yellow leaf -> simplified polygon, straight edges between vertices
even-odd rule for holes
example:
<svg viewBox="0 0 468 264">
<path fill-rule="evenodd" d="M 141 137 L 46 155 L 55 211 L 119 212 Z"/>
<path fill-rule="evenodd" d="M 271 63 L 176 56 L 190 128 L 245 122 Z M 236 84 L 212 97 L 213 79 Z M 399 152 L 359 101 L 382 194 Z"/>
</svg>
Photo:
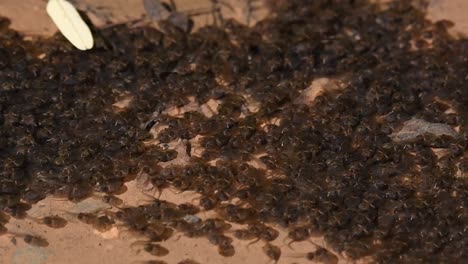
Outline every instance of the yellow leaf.
<svg viewBox="0 0 468 264">
<path fill-rule="evenodd" d="M 46 9 L 47 12 L 62 34 L 77 48 L 81 50 L 87 50 L 92 48 L 94 43 L 93 37 L 91 31 L 72 4 L 65 0 L 49 0 Z"/>
</svg>

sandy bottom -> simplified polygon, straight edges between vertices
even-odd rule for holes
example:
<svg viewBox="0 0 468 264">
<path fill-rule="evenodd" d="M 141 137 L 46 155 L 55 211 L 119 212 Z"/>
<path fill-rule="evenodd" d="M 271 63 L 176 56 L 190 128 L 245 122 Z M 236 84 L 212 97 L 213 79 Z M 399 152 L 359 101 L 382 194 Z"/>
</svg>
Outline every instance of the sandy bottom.
<svg viewBox="0 0 468 264">
<path fill-rule="evenodd" d="M 135 241 L 144 241 L 145 237 L 139 237 L 127 231 L 126 227 L 117 225 L 107 232 L 101 233 L 78 221 L 75 215 L 80 212 L 92 212 L 96 210 L 111 209 L 109 205 L 102 202 L 97 198 L 91 198 L 76 204 L 51 198 L 47 198 L 33 206 L 29 213 L 30 217 L 38 218 L 51 215 L 60 215 L 69 221 L 66 227 L 59 229 L 53 229 L 37 223 L 34 219 L 28 219 L 20 220 L 12 218 L 6 226 L 15 235 L 11 234 L 0 236 L 0 263 L 24 264 L 63 263 L 75 264 L 82 263 L 113 263 L 117 264 L 138 263 L 142 261 L 158 259 L 171 263 L 176 263 L 185 259 L 191 259 L 201 263 L 268 263 L 269 259 L 262 251 L 263 242 L 259 241 L 250 245 L 248 241 L 241 241 L 234 239 L 233 245 L 237 251 L 233 257 L 225 258 L 218 254 L 217 247 L 213 246 L 205 238 L 189 238 L 176 234 L 161 244 L 171 251 L 166 257 L 157 258 L 143 251 L 138 252 L 138 247 L 132 246 Z M 273 243 L 282 249 L 282 257 L 278 263 L 311 263 L 305 260 L 305 254 L 316 249 L 311 242 L 297 242 L 288 247 L 287 232 L 280 229 L 280 235 Z M 127 192 L 119 196 L 128 205 L 144 204 L 149 198 L 135 186 L 134 181 L 126 184 L 128 188 Z M 165 190 L 160 198 L 175 203 L 189 202 L 197 198 L 197 194 L 187 192 L 178 194 Z M 24 243 L 20 234 L 30 234 L 43 236 L 49 243 L 48 247 L 36 247 Z M 323 240 L 317 239 L 312 242 L 323 246 Z M 211 216 L 206 213 L 199 213 L 200 218 Z"/>
</svg>

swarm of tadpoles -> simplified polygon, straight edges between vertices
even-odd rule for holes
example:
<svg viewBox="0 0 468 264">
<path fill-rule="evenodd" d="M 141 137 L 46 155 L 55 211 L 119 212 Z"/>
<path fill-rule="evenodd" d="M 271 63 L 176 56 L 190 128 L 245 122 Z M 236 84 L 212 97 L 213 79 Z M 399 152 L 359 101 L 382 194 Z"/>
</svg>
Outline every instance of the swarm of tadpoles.
<svg viewBox="0 0 468 264">
<path fill-rule="evenodd" d="M 407 1 L 396 1 L 383 8 L 363 0 L 294 0 L 274 7 L 272 16 L 249 29 L 230 20 L 217 27 L 209 26 L 189 34 L 166 22 L 164 33 L 151 28 L 129 28 L 124 25 L 99 31 L 93 51 L 78 52 L 60 36 L 41 41 L 27 42 L 0 22 L 0 234 L 9 233 L 5 226 L 10 217 L 26 218 L 31 205 L 49 196 L 62 197 L 77 202 L 101 192 L 107 195 L 104 200 L 114 205 L 115 211 L 76 214 L 77 219 L 102 232 L 119 223 L 148 239 L 132 246 L 156 256 L 168 255 L 164 241 L 176 235 L 205 238 L 219 249 L 220 254 L 227 257 L 234 255 L 233 239 L 261 241 L 264 253 L 275 262 L 281 258 L 281 245 L 275 240 L 279 233 L 272 226 L 287 228 L 289 244 L 323 235 L 328 249 L 321 248 L 303 257 L 335 262 L 336 258 L 330 251 L 351 259 L 369 256 L 376 262 L 454 262 L 467 258 L 467 189 L 468 158 L 467 154 L 468 72 L 468 40 L 451 38 L 447 33 L 448 21 L 431 23 Z M 153 187 L 161 192 L 166 188 L 196 191 L 202 195 L 198 202 L 177 205 L 158 199 L 136 207 L 126 206 L 114 196 L 125 191 L 124 183 L 144 173 Z M 397 141 L 394 135 L 412 118 L 449 126 L 455 131 L 449 135 L 436 135 L 428 131 L 408 140 Z M 311 102 L 298 101 L 313 81 L 322 78 L 339 82 L 342 87 L 321 93 Z M 191 109 L 179 115 L 170 115 L 166 109 L 192 104 L 205 105 L 211 100 L 219 103 L 210 115 Z M 57 229 L 67 224 L 58 215 L 34 221 Z M 27 243 L 46 246 L 44 238 L 20 234 Z M 180 153 L 163 145 L 177 141 L 185 142 L 187 147 Z M 189 156 L 186 164 L 164 165 L 180 155 Z M 201 219 L 196 216 L 201 211 L 215 211 L 217 218 Z M 129 98 L 127 107 L 119 109 L 115 103 Z M 231 223 L 242 224 L 243 228 L 233 230 Z M 195 147 L 202 150 L 200 155 L 191 155 Z M 164 127 L 153 139 L 155 127 Z M 152 140 L 162 144 L 144 144 Z"/>
</svg>

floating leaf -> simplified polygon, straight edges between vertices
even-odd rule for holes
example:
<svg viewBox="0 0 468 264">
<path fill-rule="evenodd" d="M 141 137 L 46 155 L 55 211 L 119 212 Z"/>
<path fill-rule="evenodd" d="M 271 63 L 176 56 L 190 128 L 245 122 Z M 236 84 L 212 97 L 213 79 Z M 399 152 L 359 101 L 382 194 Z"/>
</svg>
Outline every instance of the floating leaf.
<svg viewBox="0 0 468 264">
<path fill-rule="evenodd" d="M 160 0 L 143 0 L 143 2 L 144 8 L 148 16 L 152 21 L 157 22 L 158 22 L 165 19 L 169 16 L 170 13 Z"/>
<path fill-rule="evenodd" d="M 193 25 L 193 21 L 189 18 L 190 14 L 185 14 L 177 11 L 175 6 L 170 7 L 164 4 L 159 0 L 143 0 L 143 4 L 147 15 L 151 20 L 157 24 L 161 21 L 166 20 L 172 25 L 177 27 L 185 32 L 190 32 Z"/>
<path fill-rule="evenodd" d="M 49 0 L 46 9 L 47 12 L 62 34 L 77 48 L 81 50 L 87 50 L 92 48 L 94 43 L 93 37 L 91 31 L 72 4 L 65 0 Z"/>
<path fill-rule="evenodd" d="M 399 142 L 403 142 L 413 140 L 417 138 L 418 136 L 426 134 L 431 134 L 438 137 L 445 135 L 451 137 L 456 138 L 460 135 L 450 126 L 446 124 L 442 123 L 431 123 L 421 119 L 414 118 L 403 123 L 403 127 L 397 132 L 391 134 L 390 136 L 394 141 Z"/>
</svg>

